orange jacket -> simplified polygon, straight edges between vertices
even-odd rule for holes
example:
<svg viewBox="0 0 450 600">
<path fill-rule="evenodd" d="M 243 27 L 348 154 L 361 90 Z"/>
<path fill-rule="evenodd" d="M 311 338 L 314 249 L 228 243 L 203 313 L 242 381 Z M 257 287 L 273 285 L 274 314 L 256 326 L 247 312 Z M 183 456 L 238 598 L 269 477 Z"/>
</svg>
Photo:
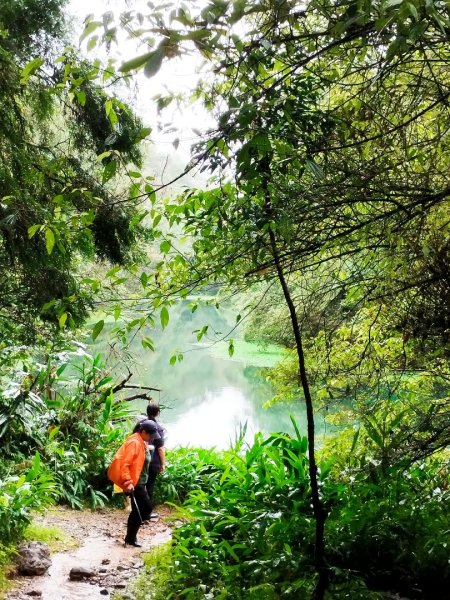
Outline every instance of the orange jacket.
<svg viewBox="0 0 450 600">
<path fill-rule="evenodd" d="M 139 480 L 145 460 L 145 449 L 146 443 L 142 438 L 139 433 L 135 433 L 126 439 L 123 445 L 118 449 L 110 466 L 107 472 L 109 479 L 119 487 L 125 489 L 131 482 L 135 487 Z"/>
</svg>

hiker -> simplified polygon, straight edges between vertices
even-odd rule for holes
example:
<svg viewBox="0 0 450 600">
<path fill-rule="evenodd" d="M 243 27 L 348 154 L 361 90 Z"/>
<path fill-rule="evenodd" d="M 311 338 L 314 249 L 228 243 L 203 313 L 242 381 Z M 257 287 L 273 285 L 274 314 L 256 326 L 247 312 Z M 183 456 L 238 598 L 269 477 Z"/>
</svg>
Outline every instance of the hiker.
<svg viewBox="0 0 450 600">
<path fill-rule="evenodd" d="M 150 502 L 151 508 L 150 518 L 157 518 L 159 513 L 153 512 L 154 504 L 154 490 L 156 479 L 159 473 L 163 473 L 165 469 L 164 429 L 160 422 L 157 419 L 160 413 L 160 406 L 151 402 L 148 405 L 146 410 L 148 419 L 153 421 L 156 425 L 160 439 L 154 439 L 152 442 L 154 449 L 149 467 L 148 476 L 146 487 Z"/>
<path fill-rule="evenodd" d="M 154 504 L 154 499 L 153 499 L 155 483 L 158 474 L 163 472 L 165 468 L 164 427 L 162 425 L 157 419 L 160 413 L 160 407 L 150 400 L 150 402 L 147 407 L 147 417 L 143 416 L 137 423 L 133 431 L 134 432 L 138 431 L 140 423 L 147 419 L 153 421 L 156 425 L 160 439 L 155 439 L 150 442 L 151 456 L 151 460 L 148 472 L 148 478 L 146 486 L 151 508 L 150 515 L 150 519 L 156 519 L 160 516 L 157 512 L 153 512 Z"/>
<path fill-rule="evenodd" d="M 140 525 L 150 518 L 151 506 L 146 487 L 148 476 L 148 469 L 151 459 L 151 455 L 148 443 L 161 439 L 155 422 L 151 420 L 144 420 L 139 422 L 133 434 L 129 436 L 117 452 L 108 470 L 108 477 L 127 494 L 131 495 L 131 512 L 128 519 L 125 545 L 141 547 L 136 538 Z"/>
</svg>

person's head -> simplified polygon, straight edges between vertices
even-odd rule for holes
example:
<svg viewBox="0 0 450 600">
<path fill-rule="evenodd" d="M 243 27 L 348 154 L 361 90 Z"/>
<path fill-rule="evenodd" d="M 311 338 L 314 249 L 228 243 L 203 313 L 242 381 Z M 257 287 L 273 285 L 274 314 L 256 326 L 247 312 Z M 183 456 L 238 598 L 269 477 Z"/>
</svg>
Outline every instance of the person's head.
<svg viewBox="0 0 450 600">
<path fill-rule="evenodd" d="M 141 436 L 144 440 L 148 442 L 157 439 L 162 439 L 159 433 L 156 425 L 154 421 L 147 419 L 140 421 L 137 425 L 138 429 L 137 431 Z"/>
<path fill-rule="evenodd" d="M 153 419 L 157 417 L 160 413 L 160 406 L 152 402 L 150 402 L 147 407 L 146 412 L 147 410 L 147 415 L 149 419 Z"/>
</svg>

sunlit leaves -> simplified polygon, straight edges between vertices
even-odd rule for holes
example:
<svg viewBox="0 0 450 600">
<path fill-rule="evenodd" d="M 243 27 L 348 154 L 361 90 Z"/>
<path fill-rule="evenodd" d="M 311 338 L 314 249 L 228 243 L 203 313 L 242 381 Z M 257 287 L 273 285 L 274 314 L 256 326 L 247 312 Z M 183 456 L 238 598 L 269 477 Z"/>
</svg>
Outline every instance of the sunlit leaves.
<svg viewBox="0 0 450 600">
<path fill-rule="evenodd" d="M 31 239 L 38 231 L 42 229 L 42 225 L 36 224 L 34 225 L 29 227 L 28 230 L 28 237 Z"/>
<path fill-rule="evenodd" d="M 61 314 L 58 320 L 59 326 L 61 328 L 63 328 L 67 320 L 68 316 L 69 315 L 65 312 Z"/>
<path fill-rule="evenodd" d="M 162 64 L 162 62 L 165 56 L 165 52 L 164 47 L 159 47 L 158 49 L 151 53 L 146 62 L 144 68 L 144 72 L 147 77 L 151 77 L 155 75 L 159 70 Z"/>
<path fill-rule="evenodd" d="M 20 83 L 23 84 L 27 83 L 30 77 L 36 73 L 44 63 L 44 58 L 38 57 L 30 61 L 22 70 Z"/>
<path fill-rule="evenodd" d="M 55 235 L 53 231 L 49 226 L 45 230 L 45 241 L 47 252 L 49 255 L 52 253 L 55 243 Z"/>
<path fill-rule="evenodd" d="M 182 361 L 184 357 L 182 353 L 174 353 L 170 358 L 169 363 L 172 367 L 173 366 L 175 365 L 177 361 L 180 362 Z"/>
<path fill-rule="evenodd" d="M 160 320 L 162 328 L 165 329 L 167 326 L 169 322 L 169 312 L 166 306 L 161 307 L 160 316 Z"/>
<path fill-rule="evenodd" d="M 92 333 L 92 339 L 95 340 L 96 340 L 98 336 L 99 336 L 103 329 L 105 324 L 105 322 L 102 318 L 102 320 L 100 320 L 94 325 Z"/>
<path fill-rule="evenodd" d="M 197 341 L 201 341 L 204 336 L 206 336 L 208 331 L 209 327 L 210 326 L 206 325 L 202 327 L 201 330 L 195 330 L 194 333 L 197 333 Z"/>
<path fill-rule="evenodd" d="M 152 351 L 155 351 L 155 348 L 153 340 L 147 336 L 144 336 L 141 340 L 141 344 L 144 349 L 148 349 Z"/>
<path fill-rule="evenodd" d="M 80 43 L 83 41 L 93 33 L 96 29 L 102 25 L 102 21 L 96 21 L 92 20 L 88 22 L 87 22 L 83 31 L 80 37 Z"/>
<path fill-rule="evenodd" d="M 120 66 L 119 70 L 125 73 L 134 70 L 138 69 L 144 65 L 155 52 L 148 52 L 127 61 Z"/>
<path fill-rule="evenodd" d="M 164 240 L 160 245 L 160 251 L 165 254 L 169 253 L 171 248 L 172 247 L 170 241 L 166 240 Z"/>
</svg>

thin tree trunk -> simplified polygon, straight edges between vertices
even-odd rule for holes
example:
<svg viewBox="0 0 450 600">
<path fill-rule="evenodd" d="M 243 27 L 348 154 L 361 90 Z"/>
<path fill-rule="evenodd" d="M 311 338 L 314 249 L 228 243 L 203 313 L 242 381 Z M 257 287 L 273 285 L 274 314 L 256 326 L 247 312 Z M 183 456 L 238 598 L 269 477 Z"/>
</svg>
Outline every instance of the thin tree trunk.
<svg viewBox="0 0 450 600">
<path fill-rule="evenodd" d="M 318 580 L 313 596 L 313 600 L 323 600 L 325 592 L 328 586 L 328 570 L 325 559 L 324 528 L 327 514 L 320 498 L 317 474 L 317 466 L 315 456 L 315 427 L 313 405 L 305 364 L 305 359 L 300 328 L 296 311 L 279 258 L 276 244 L 275 233 L 269 228 L 269 233 L 272 253 L 276 267 L 277 273 L 289 311 L 296 345 L 299 368 L 299 387 L 303 388 L 307 418 L 307 430 L 310 484 L 313 509 L 315 520 L 315 549 L 314 553 L 315 567 L 318 574 Z"/>
<path fill-rule="evenodd" d="M 311 486 L 311 496 L 315 521 L 315 535 L 314 558 L 315 568 L 318 575 L 318 579 L 313 595 L 313 600 L 323 600 L 329 581 L 329 573 L 325 558 L 324 528 L 327 514 L 320 497 L 317 473 L 317 466 L 315 456 L 315 428 L 313 404 L 306 370 L 301 331 L 295 307 L 280 259 L 277 246 L 275 233 L 270 225 L 273 215 L 270 193 L 268 184 L 271 174 L 270 158 L 267 154 L 260 162 L 260 166 L 263 177 L 263 186 L 264 190 L 266 215 L 269 222 L 269 235 L 271 250 L 277 273 L 289 311 L 293 331 L 296 345 L 299 369 L 299 386 L 303 389 L 307 418 L 307 430 L 310 486 Z"/>
</svg>

